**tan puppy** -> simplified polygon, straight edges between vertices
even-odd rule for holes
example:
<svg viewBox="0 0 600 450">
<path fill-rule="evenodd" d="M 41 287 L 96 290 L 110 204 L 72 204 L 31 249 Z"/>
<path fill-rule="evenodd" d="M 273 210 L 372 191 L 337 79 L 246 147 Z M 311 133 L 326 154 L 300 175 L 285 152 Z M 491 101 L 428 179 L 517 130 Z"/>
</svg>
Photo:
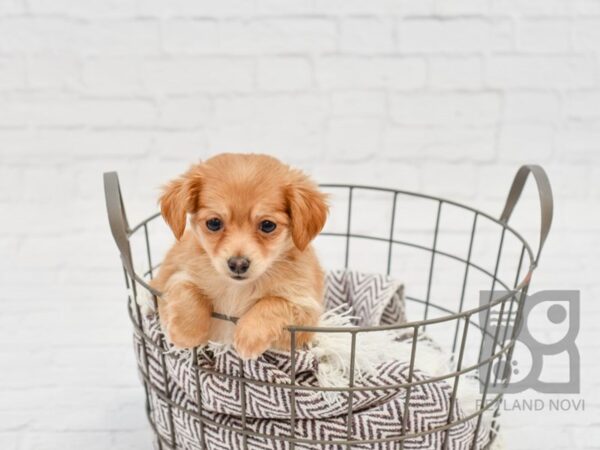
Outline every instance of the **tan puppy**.
<svg viewBox="0 0 600 450">
<path fill-rule="evenodd" d="M 256 358 L 269 348 L 290 349 L 290 333 L 284 329 L 289 325 L 316 325 L 322 309 L 324 275 L 310 243 L 323 227 L 328 213 L 325 197 L 307 176 L 269 156 L 248 154 L 221 154 L 191 168 L 183 175 L 166 186 L 160 201 L 162 215 L 178 240 L 168 253 L 152 286 L 164 294 L 159 301 L 159 313 L 163 327 L 171 341 L 178 347 L 194 347 L 210 341 L 233 344 L 242 358 Z M 211 317 L 212 311 L 240 318 L 237 324 Z M 312 333 L 297 333 L 296 344 L 299 348 L 312 338 Z"/>
</svg>

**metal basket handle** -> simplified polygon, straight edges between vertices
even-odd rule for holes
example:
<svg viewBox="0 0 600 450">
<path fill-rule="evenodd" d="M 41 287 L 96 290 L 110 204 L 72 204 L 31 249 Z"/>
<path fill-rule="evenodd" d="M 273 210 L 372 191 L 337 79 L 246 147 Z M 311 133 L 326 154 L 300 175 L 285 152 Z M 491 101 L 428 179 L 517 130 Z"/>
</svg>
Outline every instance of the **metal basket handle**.
<svg viewBox="0 0 600 450">
<path fill-rule="evenodd" d="M 533 265 L 537 265 L 541 252 L 551 227 L 553 215 L 553 196 L 551 186 L 547 175 L 544 169 L 538 165 L 524 165 L 517 171 L 511 187 L 503 210 L 499 220 L 504 223 L 508 223 L 514 208 L 518 201 L 522 192 L 529 173 L 532 173 L 537 185 L 540 200 L 541 222 L 540 236 L 537 254 Z"/>
<path fill-rule="evenodd" d="M 138 283 L 155 296 L 160 297 L 161 293 L 152 287 L 135 273 L 129 239 L 130 229 L 128 223 L 123 202 L 118 176 L 116 172 L 107 172 L 103 174 L 106 205 L 110 228 L 116 244 L 119 250 L 122 262 L 125 269 L 130 278 Z"/>
<path fill-rule="evenodd" d="M 103 174 L 105 199 L 110 228 L 115 242 L 119 250 L 122 261 L 125 268 L 130 277 L 134 278 L 135 274 L 133 269 L 133 265 L 131 249 L 128 237 L 130 230 L 127 219 L 123 202 L 118 176 L 116 172 L 107 172 Z"/>
</svg>

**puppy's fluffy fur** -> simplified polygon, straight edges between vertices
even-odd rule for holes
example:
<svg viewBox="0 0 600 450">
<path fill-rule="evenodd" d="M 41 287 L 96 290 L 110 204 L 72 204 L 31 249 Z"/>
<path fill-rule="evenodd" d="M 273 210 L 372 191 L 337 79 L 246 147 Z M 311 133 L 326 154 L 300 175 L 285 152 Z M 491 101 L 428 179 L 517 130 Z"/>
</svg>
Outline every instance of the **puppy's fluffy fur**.
<svg viewBox="0 0 600 450">
<path fill-rule="evenodd" d="M 204 344 L 209 340 L 224 343 L 232 343 L 242 358 L 256 358 L 269 348 L 290 349 L 290 333 L 284 329 L 289 325 L 316 325 L 322 309 L 324 275 L 310 243 L 323 227 L 328 213 L 325 196 L 307 176 L 269 156 L 244 154 L 221 154 L 191 168 L 179 178 L 167 184 L 160 199 L 161 213 L 178 240 L 168 253 L 152 286 L 164 294 L 159 301 L 159 312 L 163 328 L 172 342 L 178 347 L 187 348 Z M 250 264 L 243 273 L 230 268 L 232 258 L 244 258 Z M 240 318 L 236 324 L 210 317 L 212 311 Z M 301 346 L 310 341 L 312 333 L 302 332 L 297 334 L 296 345 Z"/>
</svg>

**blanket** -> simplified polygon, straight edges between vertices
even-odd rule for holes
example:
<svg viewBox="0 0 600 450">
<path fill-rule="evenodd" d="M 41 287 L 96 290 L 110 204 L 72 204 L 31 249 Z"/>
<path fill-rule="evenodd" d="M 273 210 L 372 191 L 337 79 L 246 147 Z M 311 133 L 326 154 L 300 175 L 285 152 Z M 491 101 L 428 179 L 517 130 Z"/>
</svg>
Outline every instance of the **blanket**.
<svg viewBox="0 0 600 450">
<path fill-rule="evenodd" d="M 173 439 L 177 449 L 243 449 L 291 449 L 292 445 L 286 439 L 293 435 L 297 440 L 294 449 L 330 449 L 347 448 L 335 442 L 354 441 L 348 449 L 400 449 L 397 438 L 406 434 L 403 449 L 456 449 L 485 448 L 489 443 L 489 429 L 482 425 L 475 439 L 476 418 L 466 420 L 459 401 L 451 404 L 452 387 L 447 381 L 426 382 L 432 375 L 422 370 L 418 360 L 410 374 L 409 352 L 392 352 L 393 348 L 410 348 L 415 338 L 419 349 L 427 337 L 389 331 L 384 335 L 390 344 L 382 351 L 367 351 L 370 333 L 359 333 L 354 377 L 349 376 L 350 333 L 319 333 L 310 348 L 297 350 L 295 357 L 295 380 L 291 379 L 292 363 L 289 352 L 268 351 L 256 360 L 242 362 L 232 348 L 213 344 L 201 349 L 194 358 L 190 351 L 176 351 L 164 340 L 158 320 L 156 316 L 142 319 L 145 332 L 158 346 L 144 346 L 139 336 L 135 335 L 135 349 L 142 376 L 152 386 L 149 390 L 150 415 L 157 433 L 168 445 Z M 326 279 L 324 326 L 340 320 L 348 325 L 370 326 L 402 323 L 406 321 L 402 286 L 385 276 L 346 271 L 329 272 Z M 348 386 L 351 377 L 358 389 L 352 393 L 336 391 L 324 392 L 318 388 Z M 410 389 L 387 386 L 421 381 Z M 438 429 L 449 422 L 461 421 L 447 431 Z M 292 401 L 296 411 L 293 430 L 290 416 Z M 293 382 L 298 386 L 294 393 L 287 386 Z M 203 426 L 193 415 L 204 416 Z M 239 380 L 240 375 L 249 380 L 242 386 Z M 349 424 L 348 411 L 351 406 L 353 413 Z M 319 445 L 302 440 L 319 440 Z M 148 373 L 144 372 L 146 358 L 148 362 Z M 194 363 L 198 366 L 197 381 Z M 342 307 L 351 314 L 341 312 Z"/>
</svg>

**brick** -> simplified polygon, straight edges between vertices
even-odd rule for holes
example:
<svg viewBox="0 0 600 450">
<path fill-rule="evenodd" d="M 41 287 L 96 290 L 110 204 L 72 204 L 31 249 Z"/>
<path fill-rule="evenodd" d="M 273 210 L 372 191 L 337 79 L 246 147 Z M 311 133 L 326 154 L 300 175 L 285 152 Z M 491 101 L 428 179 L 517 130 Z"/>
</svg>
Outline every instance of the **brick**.
<svg viewBox="0 0 600 450">
<path fill-rule="evenodd" d="M 24 88 L 26 84 L 26 73 L 25 64 L 23 60 L 19 58 L 0 57 L 0 91 L 7 91 L 15 89 Z"/>
<path fill-rule="evenodd" d="M 19 14 L 24 12 L 25 8 L 24 3 L 20 0 L 0 0 L 0 14 L 5 15 Z"/>
<path fill-rule="evenodd" d="M 445 127 L 416 127 L 412 125 L 408 126 L 387 127 L 384 133 L 384 146 L 383 155 L 393 159 L 401 159 L 412 160 L 417 159 L 451 161 L 462 161 L 466 160 L 483 161 L 492 161 L 495 155 L 495 130 L 490 127 L 479 128 Z"/>
<path fill-rule="evenodd" d="M 570 124 L 559 130 L 557 138 L 557 147 L 560 159 L 566 161 L 577 163 L 592 162 L 597 162 L 600 158 L 600 132 L 595 124 Z"/>
<path fill-rule="evenodd" d="M 236 123 L 252 121 L 263 121 L 267 123 L 277 118 L 282 122 L 286 120 L 293 124 L 298 117 L 303 117 L 306 122 L 321 122 L 326 118 L 328 103 L 327 98 L 312 94 L 293 95 L 289 94 L 242 96 L 235 98 L 218 98 L 215 103 L 215 119 L 222 124 L 230 122 Z"/>
<path fill-rule="evenodd" d="M 13 198 L 19 198 L 21 194 L 15 194 L 14 188 L 18 183 L 22 176 L 22 169 L 14 166 L 10 166 L 6 164 L 2 164 L 0 167 L 0 201 L 7 201 Z M 4 157 L 2 160 L 5 161 Z"/>
<path fill-rule="evenodd" d="M 378 80 L 381 84 L 384 87 L 396 90 L 410 90 L 424 86 L 426 77 L 426 67 L 423 60 L 415 58 L 384 57 L 375 61 L 379 67 Z"/>
<path fill-rule="evenodd" d="M 19 440 L 19 433 L 14 431 L 0 432 L 0 445 L 3 449 L 8 450 L 18 450 Z"/>
<path fill-rule="evenodd" d="M 57 15 L 79 17 L 95 19 L 100 18 L 110 18 L 133 17 L 136 13 L 136 4 L 135 0 L 90 0 L 85 2 L 81 2 L 76 0 L 32 0 L 27 2 L 28 8 L 30 12 L 36 15 Z"/>
<path fill-rule="evenodd" d="M 185 94 L 199 92 L 209 92 L 213 93 L 226 92 L 240 92 L 249 91 L 254 85 L 254 64 L 246 58 L 235 58 L 211 57 L 199 59 L 180 59 L 176 60 L 160 59 L 146 61 L 142 65 L 142 79 L 145 87 L 157 93 L 178 94 Z"/>
<path fill-rule="evenodd" d="M 29 86 L 35 89 L 69 89 L 73 90 L 81 88 L 81 64 L 78 58 L 72 56 L 62 57 L 57 55 L 48 57 L 49 56 L 31 56 L 27 62 L 27 81 Z"/>
<path fill-rule="evenodd" d="M 386 110 L 386 97 L 384 92 L 374 91 L 357 91 L 352 90 L 348 91 L 339 91 L 331 93 L 332 109 L 332 116 L 340 117 L 349 116 L 363 117 L 368 116 L 378 117 L 384 115 Z"/>
<path fill-rule="evenodd" d="M 143 155 L 147 153 L 150 147 L 151 141 L 151 137 L 147 132 L 131 130 L 112 130 L 102 131 L 101 130 L 79 135 L 74 141 L 73 155 L 85 158 L 91 158 L 99 153 L 111 159 L 103 159 L 98 162 L 100 168 L 106 167 L 109 171 L 111 165 L 116 165 L 120 158 L 133 157 Z M 88 138 L 90 142 L 84 145 Z"/>
<path fill-rule="evenodd" d="M 327 183 L 358 184 L 369 185 L 373 185 L 373 180 L 377 180 L 377 185 L 379 186 L 397 189 L 419 190 L 420 186 L 420 172 L 417 166 L 406 161 L 392 161 L 380 159 L 365 164 L 364 160 L 348 164 L 344 164 L 344 170 L 339 170 L 340 161 L 327 161 L 321 162 L 310 168 L 310 172 L 313 177 L 320 182 Z"/>
<path fill-rule="evenodd" d="M 364 52 L 371 53 L 388 53 L 394 50 L 394 35 L 393 24 L 390 19 L 370 18 L 348 18 L 342 20 L 341 24 L 340 45 L 341 52 L 356 53 L 360 53 Z"/>
<path fill-rule="evenodd" d="M 487 81 L 492 87 L 505 88 L 563 88 L 586 87 L 594 85 L 594 63 L 589 58 L 577 56 L 541 56 L 507 55 L 490 57 L 486 70 Z"/>
<path fill-rule="evenodd" d="M 517 0 L 492 0 L 491 4 L 492 8 L 492 13 L 499 14 L 520 14 L 528 16 L 554 16 L 567 15 L 572 12 L 574 2 L 567 0 L 531 0 L 524 2 Z"/>
<path fill-rule="evenodd" d="M 56 54 L 65 55 L 101 55 L 158 54 L 160 49 L 158 25 L 150 21 L 104 20 L 93 21 L 86 25 L 84 21 L 62 17 L 43 18 L 38 16 L 30 19 L 16 18 L 5 20 L 0 30 L 0 52 L 10 54 L 22 52 L 26 53 L 50 55 Z"/>
<path fill-rule="evenodd" d="M 575 51 L 587 51 L 596 52 L 600 44 L 600 18 L 581 18 L 573 21 L 573 38 Z"/>
<path fill-rule="evenodd" d="M 559 194 L 562 199 L 579 199 L 584 198 L 588 195 L 590 184 L 590 174 L 595 169 L 584 164 L 560 164 L 544 164 L 544 167 L 547 171 L 552 181 L 553 190 Z"/>
<path fill-rule="evenodd" d="M 150 153 L 165 159 L 172 159 L 178 162 L 190 162 L 200 158 L 208 153 L 208 134 L 205 130 L 181 131 L 170 131 L 157 133 L 154 135 Z M 163 160 L 160 165 L 164 164 Z"/>
<path fill-rule="evenodd" d="M 376 119 L 356 118 L 341 118 L 330 121 L 327 138 L 327 147 L 330 154 L 338 159 L 351 161 L 356 160 L 363 160 L 376 153 L 378 149 L 381 136 L 382 125 L 380 120 Z"/>
<path fill-rule="evenodd" d="M 325 89 L 337 88 L 370 87 L 376 83 L 377 78 L 373 71 L 368 68 L 370 60 L 358 58 L 333 56 L 316 59 L 315 67 L 317 83 Z"/>
<path fill-rule="evenodd" d="M 396 94 L 392 96 L 390 105 L 392 119 L 399 124 L 408 125 L 436 125 L 441 124 L 490 125 L 495 124 L 499 117 L 500 111 L 500 99 L 498 95 L 491 93 L 450 93 L 444 94 L 422 93 L 408 93 L 406 94 Z"/>
<path fill-rule="evenodd" d="M 161 0 L 145 0 L 138 3 L 139 12 L 142 16 L 159 17 L 230 17 L 247 16 L 255 11 L 255 2 L 246 0 L 221 0 L 217 2 L 210 0 L 172 0 L 168 2 Z"/>
<path fill-rule="evenodd" d="M 55 164 L 72 162 L 74 158 L 92 158 L 96 155 L 100 154 L 108 160 L 101 159 L 98 163 L 99 167 L 114 165 L 122 158 L 129 158 L 146 154 L 150 148 L 151 138 L 147 132 L 139 131 L 86 131 L 67 129 L 50 129 L 3 131 L 3 135 L 11 141 L 11 146 L 0 149 L 0 153 L 3 163 L 20 164 L 24 158 L 31 164 Z"/>
<path fill-rule="evenodd" d="M 322 87 L 328 89 L 367 88 L 382 88 L 386 87 L 401 90 L 409 90 L 424 87 L 426 80 L 426 64 L 421 58 L 386 57 L 376 58 L 364 58 L 329 56 L 317 59 L 315 66 L 317 83 Z"/>
<path fill-rule="evenodd" d="M 564 204 L 565 213 L 561 218 L 565 223 L 564 229 L 572 231 L 584 231 L 593 232 L 600 227 L 600 215 L 593 213 L 589 214 L 590 208 L 590 199 L 582 199 L 572 199 Z M 580 217 L 582 220 L 568 220 L 574 217 Z M 586 253 L 580 256 L 587 258 Z M 588 264 L 587 268 L 590 268 Z"/>
<path fill-rule="evenodd" d="M 577 0 L 575 7 L 576 12 L 582 15 L 596 15 L 600 14 L 600 4 L 595 0 Z"/>
<path fill-rule="evenodd" d="M 319 96 L 303 94 L 299 95 L 282 94 L 274 95 L 217 99 L 215 105 L 215 120 L 220 124 L 218 128 L 211 136 L 211 148 L 214 152 L 231 151 L 265 152 L 290 158 L 290 162 L 297 161 L 305 161 L 318 156 L 323 151 L 323 125 L 328 109 L 328 98 Z"/>
<path fill-rule="evenodd" d="M 2 425 L 3 429 L 10 431 L 10 430 L 21 429 L 25 428 L 30 425 L 31 422 L 30 413 L 21 411 L 14 411 L 8 412 L 4 411 L 0 411 L 0 418 L 2 421 Z"/>
<path fill-rule="evenodd" d="M 11 208 L 12 215 L 3 224 L 2 229 L 2 233 L 12 236 L 23 236 L 27 237 L 35 235 L 46 235 L 66 232 L 67 228 L 64 223 L 61 224 L 57 216 L 58 212 L 64 214 L 63 219 L 75 220 L 75 214 L 69 213 L 56 205 L 50 205 L 42 204 L 33 210 L 28 204 L 15 202 Z M 28 276 L 29 272 L 23 271 L 18 280 L 20 282 Z M 40 217 L 45 217 L 44 226 L 40 227 L 38 222 Z M 54 277 L 56 273 L 48 273 Z"/>
<path fill-rule="evenodd" d="M 8 127 L 23 126 L 28 125 L 28 115 L 26 110 L 27 108 L 23 105 L 18 102 L 13 101 L 11 102 L 4 102 L 3 108 L 0 109 L 0 126 Z"/>
<path fill-rule="evenodd" d="M 464 57 L 456 58 L 447 56 L 429 57 L 429 84 L 432 88 L 449 89 L 477 89 L 482 86 L 483 78 L 483 63 L 480 57 Z"/>
<path fill-rule="evenodd" d="M 124 21 L 94 21 L 85 29 L 84 38 L 84 45 L 81 46 L 80 52 L 86 55 L 118 56 L 123 55 L 156 55 L 160 53 L 160 46 L 159 29 L 158 24 L 152 21 Z"/>
<path fill-rule="evenodd" d="M 134 100 L 86 100 L 63 97 L 46 96 L 30 99 L 17 98 L 5 104 L 4 116 L 0 116 L 0 124 L 40 124 L 50 126 L 81 126 L 85 125 L 110 127 L 129 126 L 150 126 L 155 124 L 157 115 L 155 106 L 150 101 Z"/>
<path fill-rule="evenodd" d="M 28 237 L 24 242 L 14 263 L 21 267 L 27 267 L 34 270 L 56 270 L 64 263 L 60 257 L 61 253 L 65 247 L 63 239 L 44 237 Z M 52 182 L 52 178 L 48 178 L 48 182 Z"/>
<path fill-rule="evenodd" d="M 588 178 L 592 181 L 590 181 L 590 189 L 591 193 L 594 198 L 600 198 L 600 167 L 592 167 L 591 170 L 591 176 Z"/>
<path fill-rule="evenodd" d="M 276 0 L 258 0 L 257 5 L 257 13 L 261 15 L 296 15 L 311 14 L 315 12 L 314 4 L 314 0 L 290 0 L 283 2 Z"/>
<path fill-rule="evenodd" d="M 206 126 L 211 117 L 211 100 L 204 96 L 184 96 L 186 97 L 167 98 L 160 106 L 160 111 L 159 124 L 164 127 L 171 128 L 196 128 Z"/>
<path fill-rule="evenodd" d="M 74 192 L 74 178 L 71 172 L 66 174 L 56 167 L 34 166 L 23 168 L 21 172 L 21 176 L 19 180 L 21 201 L 31 204 L 48 203 L 53 202 L 57 203 L 65 201 L 65 193 Z M 45 189 L 39 189 L 40 180 L 48 185 Z"/>
<path fill-rule="evenodd" d="M 477 178 L 474 166 L 470 164 L 445 164 L 433 163 L 428 165 L 426 169 L 422 171 L 422 178 L 423 188 L 428 194 L 440 196 L 446 198 L 450 197 L 467 198 L 473 198 L 475 191 L 475 187 L 477 184 Z"/>
<path fill-rule="evenodd" d="M 565 114 L 568 119 L 592 121 L 596 121 L 600 119 L 600 91 L 583 91 L 570 93 L 565 97 Z"/>
<path fill-rule="evenodd" d="M 484 2 L 477 0 L 464 0 L 442 1 L 444 0 L 436 2 L 435 7 L 435 13 L 437 14 L 450 16 L 465 15 L 478 15 L 486 14 L 489 12 L 490 8 L 489 2 Z"/>
<path fill-rule="evenodd" d="M 323 18 L 308 18 L 304 19 L 288 18 L 267 18 L 249 21 L 243 20 L 231 20 L 222 22 L 220 31 L 221 41 L 221 48 L 223 52 L 233 54 L 243 54 L 256 53 L 273 54 L 295 52 L 301 52 L 318 53 L 335 51 L 337 47 L 336 25 L 332 20 Z"/>
<path fill-rule="evenodd" d="M 161 30 L 164 49 L 169 53 L 184 54 L 213 54 L 219 52 L 219 30 L 217 22 L 212 19 L 207 19 L 187 20 L 180 19 L 176 20 L 168 20 L 163 22 Z"/>
<path fill-rule="evenodd" d="M 36 17 L 32 18 L 12 17 L 3 20 L 2 27 L 0 27 L 0 54 L 25 54 L 29 53 L 44 54 L 51 54 L 55 53 L 68 54 L 78 53 L 84 45 L 84 29 L 81 23 L 59 18 L 42 18 Z"/>
<path fill-rule="evenodd" d="M 491 27 L 490 49 L 494 52 L 510 52 L 515 50 L 516 43 L 515 30 L 515 25 L 512 20 L 502 19 L 494 19 L 490 21 Z"/>
<path fill-rule="evenodd" d="M 424 0 L 416 2 L 409 0 L 374 0 L 367 2 L 360 0 L 315 0 L 314 3 L 315 12 L 336 15 L 342 12 L 346 14 L 394 14 L 413 15 L 432 14 L 434 11 L 434 0 Z"/>
<path fill-rule="evenodd" d="M 538 163 L 544 163 L 553 155 L 554 149 L 554 137 L 555 133 L 552 125 L 532 125 L 512 124 L 502 126 L 499 135 L 499 156 L 502 160 L 519 162 L 524 161 L 534 161 Z"/>
<path fill-rule="evenodd" d="M 270 57 L 266 58 L 262 58 L 258 61 L 257 74 L 257 85 L 259 89 L 267 91 L 298 91 L 309 88 L 312 83 L 312 69 L 310 63 L 306 58 L 296 57 Z"/>
<path fill-rule="evenodd" d="M 506 93 L 504 108 L 504 120 L 509 122 L 530 121 L 553 122 L 559 119 L 561 108 L 560 102 L 557 94 L 550 92 L 528 92 L 510 91 Z"/>
<path fill-rule="evenodd" d="M 296 164 L 313 160 L 324 152 L 324 135 L 321 124 L 309 119 L 298 124 L 282 123 L 278 126 L 273 126 L 277 119 L 272 119 L 270 125 L 266 123 L 231 123 L 222 125 L 212 133 L 209 139 L 209 145 L 210 155 L 222 152 L 236 152 L 267 153 L 279 158 L 284 158 L 289 164 Z"/>
<path fill-rule="evenodd" d="M 130 95 L 143 92 L 141 84 L 141 64 L 138 57 L 133 56 L 125 57 L 100 57 L 87 59 L 83 62 L 82 73 L 83 83 L 87 92 L 93 95 Z"/>
<path fill-rule="evenodd" d="M 397 24 L 398 44 L 401 51 L 410 52 L 466 52 L 481 51 L 489 47 L 491 39 L 491 28 L 488 22 L 478 19 L 460 19 L 444 20 L 422 19 L 404 19 Z"/>
<path fill-rule="evenodd" d="M 559 19 L 533 19 L 529 20 L 521 20 L 518 24 L 518 49 L 528 52 L 543 53 L 552 53 L 569 52 L 571 45 L 571 29 L 569 20 Z"/>
</svg>

